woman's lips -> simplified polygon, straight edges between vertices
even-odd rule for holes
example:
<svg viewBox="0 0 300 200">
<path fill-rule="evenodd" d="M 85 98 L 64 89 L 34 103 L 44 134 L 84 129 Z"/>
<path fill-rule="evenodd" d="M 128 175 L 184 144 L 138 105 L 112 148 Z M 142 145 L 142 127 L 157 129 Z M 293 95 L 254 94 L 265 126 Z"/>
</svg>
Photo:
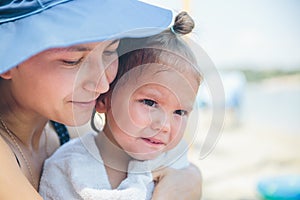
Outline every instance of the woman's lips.
<svg viewBox="0 0 300 200">
<path fill-rule="evenodd" d="M 96 103 L 96 100 L 91 100 L 93 101 L 72 101 L 72 104 L 75 106 L 86 108 L 89 107 L 87 108 L 91 107 L 94 107 Z"/>
</svg>

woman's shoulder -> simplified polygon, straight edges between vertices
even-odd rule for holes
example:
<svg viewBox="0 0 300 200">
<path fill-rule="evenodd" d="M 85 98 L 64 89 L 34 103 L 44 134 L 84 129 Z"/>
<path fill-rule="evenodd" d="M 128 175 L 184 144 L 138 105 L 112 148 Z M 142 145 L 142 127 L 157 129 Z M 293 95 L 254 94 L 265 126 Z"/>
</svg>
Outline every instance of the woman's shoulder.
<svg viewBox="0 0 300 200">
<path fill-rule="evenodd" d="M 0 194 L 0 199 L 20 199 L 20 194 L 22 194 L 22 198 L 25 199 L 41 199 L 37 192 L 33 189 L 31 185 L 23 174 L 15 156 L 10 147 L 6 142 L 2 136 L 0 136 L 0 164 L 1 162 L 0 169 L 0 183 L 1 187 Z M 17 187 L 18 192 L 11 192 L 16 190 Z"/>
<path fill-rule="evenodd" d="M 16 156 L 7 142 L 5 138 L 3 136 L 1 131 L 0 141 L 0 160 L 1 166 L 0 173 L 6 173 L 6 168 L 7 166 L 7 170 L 14 169 L 20 170 L 20 167 L 18 162 Z"/>
<path fill-rule="evenodd" d="M 0 139 L 0 159 L 1 167 L 4 162 L 6 163 L 7 162 L 15 161 L 15 165 L 16 164 L 18 165 L 16 161 L 16 158 L 10 147 L 2 136 L 1 134 Z"/>
</svg>

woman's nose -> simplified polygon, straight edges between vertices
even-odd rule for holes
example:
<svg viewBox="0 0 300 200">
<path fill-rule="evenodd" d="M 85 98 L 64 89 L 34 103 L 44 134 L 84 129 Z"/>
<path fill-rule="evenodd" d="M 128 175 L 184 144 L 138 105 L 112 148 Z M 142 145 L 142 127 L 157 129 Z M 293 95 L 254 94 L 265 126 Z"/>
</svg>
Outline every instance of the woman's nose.
<svg viewBox="0 0 300 200">
<path fill-rule="evenodd" d="M 106 67 L 108 67 L 104 65 L 101 59 L 97 58 L 99 59 L 95 59 L 93 63 L 92 61 L 90 64 L 89 71 L 88 73 L 90 73 L 89 79 L 86 81 L 85 85 L 85 89 L 90 91 L 98 93 L 99 95 L 108 91 L 109 90 L 110 82 L 111 82 L 108 78 L 106 72 Z"/>
<path fill-rule="evenodd" d="M 87 81 L 85 85 L 85 89 L 96 93 L 102 94 L 108 91 L 109 89 L 109 85 L 110 83 L 106 76 L 106 74 L 104 72 L 100 75 L 99 75 L 98 79 L 94 80 L 95 81 L 91 80 Z M 91 73 L 93 73 L 92 71 Z"/>
<path fill-rule="evenodd" d="M 109 90 L 110 82 L 107 77 L 105 72 L 105 70 L 101 76 L 100 76 L 99 80 L 96 85 L 96 91 L 102 94 L 103 93 L 107 92 Z"/>
</svg>

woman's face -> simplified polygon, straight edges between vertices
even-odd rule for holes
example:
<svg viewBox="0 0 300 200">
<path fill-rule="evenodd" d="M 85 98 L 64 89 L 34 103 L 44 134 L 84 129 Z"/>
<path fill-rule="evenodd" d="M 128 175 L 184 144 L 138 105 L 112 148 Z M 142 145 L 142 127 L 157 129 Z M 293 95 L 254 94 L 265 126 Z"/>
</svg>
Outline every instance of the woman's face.
<svg viewBox="0 0 300 200">
<path fill-rule="evenodd" d="M 109 89 L 109 85 L 116 76 L 118 64 L 118 56 L 116 50 L 120 41 L 105 41 L 105 42 L 82 44 L 64 48 L 57 48 L 44 51 L 32 57 L 19 65 L 10 71 L 11 79 L 11 88 L 12 94 L 18 106 L 27 112 L 31 112 L 68 125 L 81 125 L 85 123 L 89 120 L 97 98 L 100 94 L 105 92 Z"/>
</svg>

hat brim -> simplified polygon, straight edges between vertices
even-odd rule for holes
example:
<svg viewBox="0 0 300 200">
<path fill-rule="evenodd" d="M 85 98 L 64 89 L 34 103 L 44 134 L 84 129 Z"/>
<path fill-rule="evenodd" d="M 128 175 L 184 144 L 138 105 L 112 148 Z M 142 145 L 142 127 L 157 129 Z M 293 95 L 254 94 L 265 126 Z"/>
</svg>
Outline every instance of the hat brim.
<svg viewBox="0 0 300 200">
<path fill-rule="evenodd" d="M 55 47 L 62 47 L 76 44 L 117 39 L 127 37 L 142 37 L 152 35 L 160 32 L 168 27 L 172 20 L 172 11 L 161 8 L 138 1 L 132 0 L 75 0 L 57 5 L 41 12 L 15 21 L 1 24 L 0 29 L 0 73 L 4 72 L 24 61 L 30 57 L 44 50 Z"/>
</svg>

